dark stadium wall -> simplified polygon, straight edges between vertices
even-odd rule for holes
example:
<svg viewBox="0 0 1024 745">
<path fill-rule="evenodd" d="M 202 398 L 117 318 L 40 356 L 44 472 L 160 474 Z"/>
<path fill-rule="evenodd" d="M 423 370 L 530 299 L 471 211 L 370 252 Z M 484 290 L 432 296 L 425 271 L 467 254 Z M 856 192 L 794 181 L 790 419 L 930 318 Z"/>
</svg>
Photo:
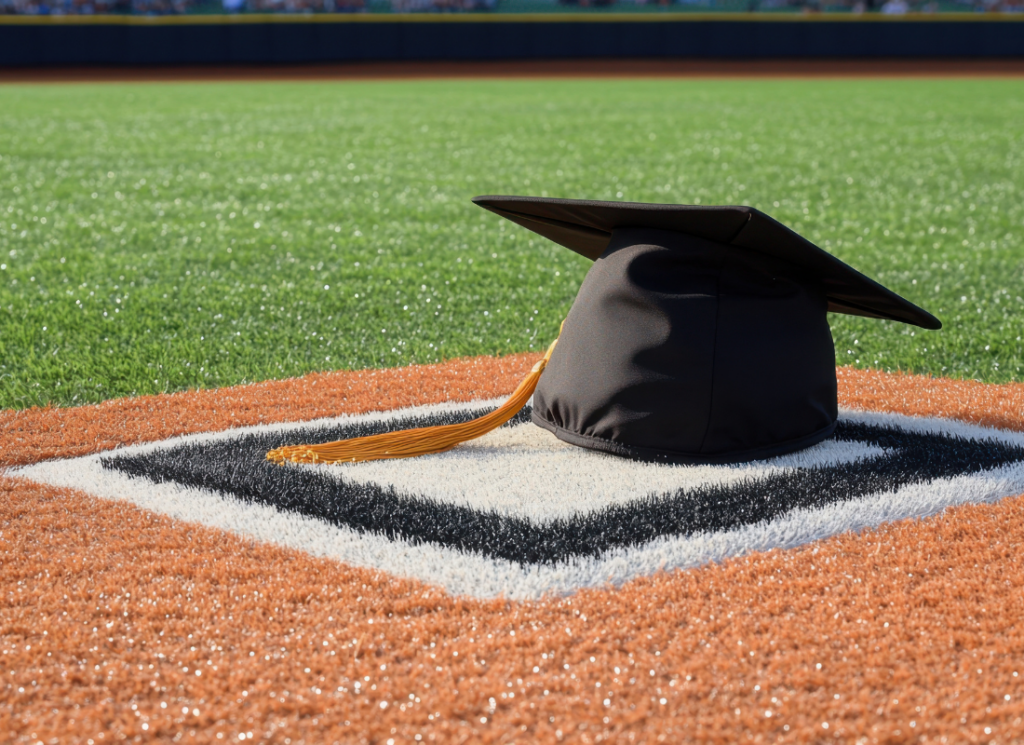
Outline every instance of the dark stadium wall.
<svg viewBox="0 0 1024 745">
<path fill-rule="evenodd" d="M 873 16 L 768 16 L 685 13 L 630 17 L 606 15 L 581 19 L 579 14 L 322 16 L 32 17 L 0 17 L 0 67 L 88 65 L 260 64 L 400 60 L 499 60 L 573 58 L 806 58 L 810 57 L 883 58 L 1024 57 L 1024 18 L 971 14 L 891 17 Z"/>
</svg>

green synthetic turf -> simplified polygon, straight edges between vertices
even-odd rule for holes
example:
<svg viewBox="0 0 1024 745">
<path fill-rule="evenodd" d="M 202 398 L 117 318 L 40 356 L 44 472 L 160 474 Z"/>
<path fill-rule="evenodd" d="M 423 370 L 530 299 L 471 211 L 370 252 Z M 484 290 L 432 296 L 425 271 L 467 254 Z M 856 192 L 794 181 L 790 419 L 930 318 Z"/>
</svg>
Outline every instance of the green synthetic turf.
<svg viewBox="0 0 1024 745">
<path fill-rule="evenodd" d="M 589 262 L 470 204 L 472 195 L 492 193 L 699 204 L 747 204 L 760 208 L 943 319 L 943 331 L 929 332 L 894 323 L 830 315 L 839 363 L 995 381 L 1022 379 L 1024 299 L 1024 81 L 605 81 L 589 80 L 3 86 L 0 96 L 0 408 L 77 404 L 115 397 L 300 375 L 310 371 L 386 366 L 542 348 L 555 336 Z"/>
</svg>

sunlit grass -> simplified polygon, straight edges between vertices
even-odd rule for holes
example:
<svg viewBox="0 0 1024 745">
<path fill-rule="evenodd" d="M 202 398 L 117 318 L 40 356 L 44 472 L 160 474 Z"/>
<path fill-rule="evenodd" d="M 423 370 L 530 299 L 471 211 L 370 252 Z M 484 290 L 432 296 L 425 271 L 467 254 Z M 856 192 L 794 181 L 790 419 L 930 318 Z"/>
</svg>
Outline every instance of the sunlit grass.
<svg viewBox="0 0 1024 745">
<path fill-rule="evenodd" d="M 539 349 L 555 336 L 589 262 L 473 206 L 472 195 L 494 193 L 703 204 L 748 204 L 762 209 L 944 320 L 943 331 L 927 332 L 900 324 L 831 316 L 838 359 L 844 364 L 995 381 L 1020 380 L 1024 363 L 1024 127 L 1024 82 L 975 81 L 609 81 L 5 86 L 0 94 L 0 407 L 81 403 L 122 396 L 300 375 L 310 371 L 399 365 L 476 354 Z"/>
</svg>

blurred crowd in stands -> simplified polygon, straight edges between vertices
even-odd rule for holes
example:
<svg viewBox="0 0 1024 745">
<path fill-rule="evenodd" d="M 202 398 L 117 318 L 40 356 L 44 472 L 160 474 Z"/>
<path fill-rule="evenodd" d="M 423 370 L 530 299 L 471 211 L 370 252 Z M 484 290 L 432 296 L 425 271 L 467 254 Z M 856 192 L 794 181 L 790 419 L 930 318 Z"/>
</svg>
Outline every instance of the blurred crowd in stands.
<svg viewBox="0 0 1024 745">
<path fill-rule="evenodd" d="M 209 13 L 318 13 L 407 12 L 468 12 L 497 10 L 498 0 L 0 0 L 0 15 L 83 15 L 108 14 L 163 15 Z M 510 4 L 515 11 L 516 0 L 511 0 Z M 552 7 L 559 1 L 551 0 Z"/>
<path fill-rule="evenodd" d="M 428 12 L 538 12 L 553 10 L 585 12 L 594 9 L 627 11 L 690 10 L 710 12 L 843 12 L 900 15 L 909 13 L 968 12 L 1024 13 L 1024 0 L 0 0 L 0 14 L 39 15 L 78 15 L 111 14 L 162 15 L 194 13 L 301 13 Z"/>
</svg>

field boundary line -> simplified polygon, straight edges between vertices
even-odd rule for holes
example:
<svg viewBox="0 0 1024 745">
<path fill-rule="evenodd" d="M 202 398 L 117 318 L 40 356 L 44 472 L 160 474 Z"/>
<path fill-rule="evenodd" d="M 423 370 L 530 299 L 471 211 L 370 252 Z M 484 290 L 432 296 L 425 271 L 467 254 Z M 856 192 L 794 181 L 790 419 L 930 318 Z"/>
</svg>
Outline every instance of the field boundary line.
<svg viewBox="0 0 1024 745">
<path fill-rule="evenodd" d="M 397 61 L 278 65 L 255 65 L 81 66 L 25 68 L 0 68 L 0 83 L 186 82 L 339 81 L 378 81 L 470 79 L 780 79 L 923 79 L 1024 78 L 1024 59 L 785 59 L 749 60 L 580 58 L 568 60 L 442 61 Z"/>
</svg>

